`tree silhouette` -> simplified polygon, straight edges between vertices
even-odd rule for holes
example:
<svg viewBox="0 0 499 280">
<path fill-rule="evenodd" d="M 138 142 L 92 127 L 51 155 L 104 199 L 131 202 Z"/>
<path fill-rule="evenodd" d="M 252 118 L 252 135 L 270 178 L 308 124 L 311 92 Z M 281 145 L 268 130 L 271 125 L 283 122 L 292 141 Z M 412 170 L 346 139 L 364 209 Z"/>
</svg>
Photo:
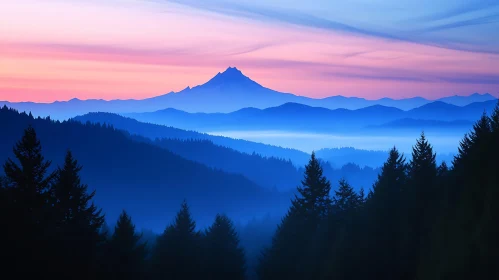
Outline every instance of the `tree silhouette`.
<svg viewBox="0 0 499 280">
<path fill-rule="evenodd" d="M 132 222 L 131 217 L 123 210 L 118 220 L 111 238 L 109 241 L 106 255 L 107 273 L 107 279 L 131 279 L 143 279 L 145 276 L 146 243 L 140 243 L 141 235 L 136 234 L 135 226 Z"/>
<path fill-rule="evenodd" d="M 322 168 L 314 153 L 312 153 L 311 158 L 305 169 L 304 179 L 302 181 L 302 186 L 297 188 L 298 193 L 295 197 L 289 210 L 278 227 L 274 236 L 270 247 L 265 249 L 260 260 L 257 273 L 260 279 L 304 279 L 308 271 L 307 264 L 310 260 L 305 258 L 316 252 L 308 247 L 315 242 L 312 239 L 317 233 L 319 227 L 327 218 L 331 207 L 330 188 L 331 190 L 330 182 L 324 177 Z"/>
<path fill-rule="evenodd" d="M 305 175 L 301 186 L 297 189 L 300 195 L 295 198 L 299 208 L 301 208 L 307 217 L 317 223 L 318 223 L 320 219 L 324 219 L 327 215 L 331 205 L 330 195 L 331 187 L 330 183 L 324 175 L 322 167 L 314 152 L 312 152 L 311 158 L 305 169 Z"/>
<path fill-rule="evenodd" d="M 245 257 L 243 248 L 239 244 L 239 238 L 232 222 L 226 215 L 217 215 L 214 222 L 207 230 L 204 237 L 205 257 L 204 266 L 206 269 L 204 274 L 207 279 L 229 279 L 240 280 L 245 279 Z"/>
<path fill-rule="evenodd" d="M 436 185 L 437 181 L 437 173 L 436 156 L 431 145 L 423 132 L 413 148 L 411 160 L 408 169 L 408 181 L 403 200 L 405 209 L 404 211 L 406 216 L 402 221 L 403 235 L 403 253 L 401 258 L 405 261 L 401 269 L 405 272 L 402 278 L 407 279 L 413 279 L 419 266 L 420 259 L 426 257 L 428 242 L 428 233 L 431 232 L 435 219 L 438 194 Z"/>
<path fill-rule="evenodd" d="M 58 234 L 60 261 L 68 269 L 60 271 L 74 271 L 83 270 L 79 276 L 83 279 L 90 277 L 95 277 L 98 267 L 97 259 L 106 236 L 101 234 L 100 230 L 104 222 L 104 217 L 91 200 L 95 196 L 95 191 L 88 193 L 88 186 L 81 183 L 81 179 L 79 174 L 82 168 L 78 164 L 77 160 L 73 158 L 72 154 L 69 150 L 66 155 L 63 168 L 58 168 L 56 175 L 55 182 L 52 189 L 52 199 L 54 207 L 54 217 L 56 221 L 56 230 Z M 75 278 L 74 274 L 65 276 Z"/>
<path fill-rule="evenodd" d="M 400 270 L 400 246 L 401 238 L 400 233 L 403 216 L 401 214 L 403 193 L 407 180 L 407 166 L 404 156 L 394 147 L 389 152 L 388 160 L 383 165 L 382 170 L 373 186 L 373 191 L 369 201 L 366 206 L 365 238 L 367 243 L 364 259 L 366 266 L 366 273 L 365 277 L 373 277 L 377 279 L 399 279 L 403 273 Z"/>
<path fill-rule="evenodd" d="M 5 269 L 10 270 L 20 277 L 26 273 L 25 266 L 31 267 L 42 273 L 48 273 L 50 266 L 45 256 L 45 252 L 51 247 L 51 237 L 53 233 L 50 221 L 51 220 L 50 189 L 55 173 L 48 172 L 51 162 L 44 159 L 40 142 L 34 129 L 30 125 L 24 132 L 21 140 L 17 142 L 13 150 L 17 162 L 9 158 L 4 165 L 4 171 L 6 176 L 4 193 L 10 201 L 3 210 L 6 218 L 5 228 L 9 229 L 9 240 L 22 240 L 21 242 L 9 243 L 3 251 L 6 255 L 4 259 L 9 259 L 12 265 L 7 265 Z"/>
<path fill-rule="evenodd" d="M 355 276 L 358 271 L 357 262 L 359 251 L 361 250 L 360 245 L 361 238 L 360 234 L 360 214 L 363 207 L 364 199 L 363 195 L 356 193 L 345 179 L 340 180 L 338 189 L 334 191 L 332 210 L 328 220 L 328 235 L 321 238 L 320 244 L 328 250 L 321 261 L 323 266 L 316 269 L 321 269 L 320 274 L 314 278 L 320 278 L 347 279 Z"/>
<path fill-rule="evenodd" d="M 201 255 L 202 251 L 201 237 L 200 233 L 195 230 L 196 224 L 192 218 L 186 201 L 184 200 L 179 211 L 176 216 L 174 223 L 167 227 L 163 234 L 159 236 L 157 242 L 153 255 L 153 277 L 156 279 L 166 279 L 181 280 L 198 279 L 201 275 Z"/>
<path fill-rule="evenodd" d="M 485 113 L 474 125 L 472 131 L 465 136 L 461 143 L 451 171 L 449 188 L 447 192 L 453 194 L 439 221 L 438 228 L 440 233 L 432 244 L 432 258 L 421 271 L 421 277 L 428 279 L 468 279 L 472 278 L 481 279 L 495 279 L 499 277 L 499 271 L 496 264 L 499 260 L 499 254 L 497 250 L 499 229 L 497 223 L 499 209 L 496 204 L 499 197 L 499 182 L 497 172 L 498 141 L 497 120 L 499 116 L 499 103 L 489 118 Z"/>
</svg>

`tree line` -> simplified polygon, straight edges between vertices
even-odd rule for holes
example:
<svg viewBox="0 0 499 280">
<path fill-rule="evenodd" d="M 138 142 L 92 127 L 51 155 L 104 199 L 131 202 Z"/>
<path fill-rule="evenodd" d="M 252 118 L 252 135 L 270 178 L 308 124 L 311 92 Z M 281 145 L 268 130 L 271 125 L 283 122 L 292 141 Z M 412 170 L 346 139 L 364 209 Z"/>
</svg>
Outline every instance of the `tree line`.
<svg viewBox="0 0 499 280">
<path fill-rule="evenodd" d="M 376 182 L 366 195 L 363 191 L 357 192 L 344 180 L 340 180 L 339 187 L 330 194 L 331 184 L 322 174 L 322 169 L 313 155 L 307 167 L 302 185 L 288 212 L 277 229 L 271 244 L 264 252 L 258 267 L 258 279 L 403 279 L 407 280 L 426 279 L 499 279 L 499 203 L 499 162 L 499 103 L 490 117 L 484 114 L 460 143 L 459 150 L 450 167 L 444 162 L 437 166 L 433 149 L 423 132 L 413 147 L 410 161 L 395 148 L 391 149 Z"/>
<path fill-rule="evenodd" d="M 391 149 L 376 181 L 367 194 L 361 189 L 358 193 L 346 180 L 341 180 L 335 188 L 324 175 L 322 165 L 313 152 L 305 170 L 303 179 L 287 213 L 275 231 L 271 244 L 263 250 L 256 268 L 257 279 L 360 279 L 499 279 L 499 246 L 499 177 L 499 104 L 490 116 L 484 114 L 460 143 L 459 150 L 450 167 L 445 163 L 437 165 L 433 148 L 423 133 L 414 145 L 410 161 L 395 148 Z M 4 260 L 2 273 L 15 273 L 20 277 L 35 270 L 41 278 L 97 279 L 245 279 L 246 264 L 244 251 L 239 244 L 238 235 L 230 219 L 224 215 L 217 215 L 211 227 L 204 231 L 198 231 L 185 200 L 172 225 L 167 226 L 150 250 L 140 239 L 128 214 L 122 213 L 111 236 L 103 229 L 104 215 L 91 201 L 96 192 L 89 192 L 78 176 L 81 168 L 70 152 L 67 153 L 64 165 L 53 172 L 47 172 L 51 162 L 43 159 L 40 143 L 33 128 L 29 127 L 14 148 L 15 161 L 10 159 L 4 164 L 5 177 L 0 181 L 1 219 L 3 226 L 4 249 L 0 251 Z"/>
</svg>

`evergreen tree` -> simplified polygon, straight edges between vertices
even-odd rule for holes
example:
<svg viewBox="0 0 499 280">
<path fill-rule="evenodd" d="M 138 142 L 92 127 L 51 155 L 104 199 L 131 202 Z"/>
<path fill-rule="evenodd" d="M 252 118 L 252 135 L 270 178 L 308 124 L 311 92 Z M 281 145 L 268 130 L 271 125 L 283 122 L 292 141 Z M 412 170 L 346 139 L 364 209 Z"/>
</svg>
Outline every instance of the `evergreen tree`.
<svg viewBox="0 0 499 280">
<path fill-rule="evenodd" d="M 95 191 L 88 193 L 88 186 L 81 183 L 81 179 L 79 174 L 82 168 L 73 157 L 69 150 L 66 155 L 63 168 L 58 168 L 56 175 L 56 179 L 52 191 L 52 197 L 54 208 L 54 216 L 56 224 L 58 241 L 60 241 L 59 251 L 61 259 L 60 261 L 67 269 L 62 271 L 71 271 L 84 270 L 79 274 L 80 279 L 86 279 L 89 277 L 94 277 L 98 271 L 98 259 L 105 238 L 100 231 L 104 221 L 104 217 L 91 200 L 95 196 Z M 75 275 L 65 275 L 74 279 Z"/>
<path fill-rule="evenodd" d="M 436 229 L 432 235 L 433 239 L 429 257 L 419 272 L 419 279 L 495 279 L 499 277 L 497 266 L 499 259 L 497 248 L 498 244 L 497 237 L 499 233 L 497 226 L 498 213 L 497 202 L 499 198 L 497 175 L 497 144 L 498 138 L 494 139 L 494 114 L 489 118 L 485 113 L 475 124 L 472 131 L 466 135 L 460 143 L 459 152 L 453 163 L 453 167 L 448 176 L 447 187 L 447 200 L 442 208 Z"/>
<path fill-rule="evenodd" d="M 339 189 L 334 191 L 335 194 L 333 198 L 333 211 L 332 215 L 335 216 L 335 219 L 340 219 L 342 220 L 347 219 L 358 210 L 361 206 L 363 202 L 363 196 L 356 193 L 352 186 L 351 187 L 346 180 L 342 179 L 339 182 Z"/>
<path fill-rule="evenodd" d="M 401 270 L 405 272 L 401 279 L 415 279 L 417 271 L 420 266 L 420 261 L 429 256 L 428 252 L 429 242 L 428 233 L 432 231 L 438 209 L 438 202 L 439 192 L 437 188 L 437 174 L 436 155 L 433 151 L 433 148 L 426 138 L 423 132 L 413 148 L 412 159 L 409 164 L 408 171 L 408 181 L 403 198 L 405 218 L 402 219 L 402 231 L 403 245 L 401 260 L 402 258 Z"/>
<path fill-rule="evenodd" d="M 360 232 L 362 226 L 360 216 L 364 201 L 363 194 L 355 192 L 352 186 L 345 180 L 341 178 L 338 189 L 334 191 L 332 210 L 328 220 L 327 236 L 317 239 L 321 240 L 320 245 L 327 250 L 325 255 L 318 255 L 319 263 L 323 264 L 322 268 L 318 267 L 316 270 L 321 269 L 320 274 L 321 278 L 330 279 L 354 279 L 359 271 L 358 266 L 359 255 L 363 250 L 362 242 Z"/>
<path fill-rule="evenodd" d="M 120 216 L 114 229 L 114 231 L 108 245 L 106 257 L 107 270 L 106 279 L 122 279 L 124 280 L 143 279 L 145 275 L 146 244 L 140 242 L 141 236 L 136 233 L 135 226 L 132 222 L 131 218 L 124 210 Z"/>
<path fill-rule="evenodd" d="M 303 215 L 300 211 L 295 200 L 293 200 L 292 205 L 278 226 L 272 240 L 270 247 L 263 249 L 257 268 L 257 275 L 260 280 L 273 279 L 303 279 L 304 271 L 304 267 L 299 264 L 302 260 L 305 249 L 304 243 L 308 241 L 307 236 L 307 232 L 308 228 Z"/>
<path fill-rule="evenodd" d="M 204 240 L 205 246 L 205 258 L 204 265 L 206 269 L 204 274 L 207 279 L 227 279 L 240 280 L 245 279 L 245 257 L 243 248 L 239 244 L 239 239 L 232 222 L 226 215 L 217 215 L 213 224 L 208 229 L 205 234 Z"/>
<path fill-rule="evenodd" d="M 312 152 L 311 158 L 305 168 L 305 176 L 302 182 L 302 186 L 298 187 L 297 189 L 300 195 L 296 197 L 296 202 L 303 211 L 304 214 L 315 223 L 319 223 L 321 219 L 324 219 L 327 215 L 331 205 L 330 193 L 331 189 L 330 183 L 324 175 L 323 177 L 323 169 L 319 161 L 316 157 L 314 152 Z"/>
<path fill-rule="evenodd" d="M 186 200 L 181 205 L 181 210 L 177 213 L 174 223 L 166 228 L 163 234 L 159 236 L 153 254 L 153 274 L 154 279 L 162 279 L 183 280 L 198 279 L 201 275 L 201 256 L 202 250 L 201 237 L 200 233 L 195 230 L 196 224 L 192 218 Z"/>
<path fill-rule="evenodd" d="M 315 153 L 312 153 L 311 158 L 305 169 L 304 179 L 302 181 L 302 186 L 298 187 L 298 195 L 296 195 L 288 212 L 277 229 L 272 241 L 270 248 L 266 248 L 263 252 L 257 272 L 260 279 L 307 279 L 309 256 L 315 254 L 314 250 L 310 249 L 314 241 L 313 237 L 317 235 L 320 226 L 324 223 L 331 208 L 330 183 L 323 175 L 323 170 L 318 159 L 315 157 Z"/>
<path fill-rule="evenodd" d="M 402 276 L 399 263 L 400 257 L 400 238 L 401 222 L 403 218 L 401 212 L 403 208 L 401 203 L 403 198 L 402 194 L 407 180 L 407 165 L 404 157 L 395 147 L 390 150 L 388 158 L 384 164 L 376 182 L 374 183 L 371 197 L 366 207 L 367 207 L 364 237 L 367 243 L 364 259 L 362 262 L 366 264 L 366 273 L 363 277 L 372 277 L 378 279 L 398 279 Z"/>
<path fill-rule="evenodd" d="M 33 271 L 37 271 L 42 275 L 47 274 L 50 261 L 46 258 L 46 253 L 51 246 L 52 227 L 50 221 L 52 210 L 49 200 L 50 196 L 50 186 L 56 174 L 48 172 L 51 162 L 45 160 L 42 154 L 42 148 L 34 129 L 30 126 L 25 130 L 22 139 L 15 146 L 13 150 L 17 162 L 9 158 L 4 165 L 4 171 L 6 176 L 4 194 L 8 199 L 9 203 L 3 207 L 5 222 L 4 226 L 8 229 L 8 240 L 17 240 L 21 242 L 8 242 L 2 251 L 4 259 L 10 262 L 5 264 L 6 271 L 10 271 L 21 277 L 27 272 L 26 267 L 30 267 Z"/>
</svg>

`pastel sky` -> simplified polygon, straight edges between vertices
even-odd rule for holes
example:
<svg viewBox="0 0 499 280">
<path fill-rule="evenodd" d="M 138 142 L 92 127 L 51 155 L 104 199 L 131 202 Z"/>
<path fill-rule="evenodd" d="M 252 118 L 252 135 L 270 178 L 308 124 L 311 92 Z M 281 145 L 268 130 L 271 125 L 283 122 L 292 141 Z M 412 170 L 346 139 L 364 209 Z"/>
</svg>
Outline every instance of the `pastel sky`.
<svg viewBox="0 0 499 280">
<path fill-rule="evenodd" d="M 499 0 L 344 0 L 340 1 L 326 0 L 41 0 L 16 0 L 0 2 L 0 100 L 49 102 L 74 98 L 135 99 L 155 96 L 203 83 L 229 66 L 236 66 L 245 74 L 266 87 L 285 92 L 314 97 L 322 97 L 334 95 L 357 96 L 373 99 L 384 97 L 400 98 L 420 96 L 432 99 L 452 95 L 467 95 L 475 92 L 499 95 Z"/>
</svg>

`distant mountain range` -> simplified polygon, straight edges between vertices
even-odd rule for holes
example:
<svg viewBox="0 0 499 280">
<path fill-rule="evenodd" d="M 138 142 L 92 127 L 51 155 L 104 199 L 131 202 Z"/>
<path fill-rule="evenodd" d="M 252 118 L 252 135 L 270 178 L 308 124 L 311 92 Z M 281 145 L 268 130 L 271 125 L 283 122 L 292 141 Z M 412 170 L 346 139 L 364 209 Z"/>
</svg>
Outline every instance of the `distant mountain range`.
<svg viewBox="0 0 499 280">
<path fill-rule="evenodd" d="M 270 130 L 312 132 L 345 132 L 352 133 L 367 128 L 372 129 L 377 126 L 386 127 L 415 127 L 422 129 L 432 121 L 438 121 L 431 123 L 433 127 L 453 129 L 458 124 L 461 128 L 471 124 L 480 118 L 484 112 L 490 113 L 498 103 L 495 99 L 489 101 L 472 103 L 462 107 L 445 103 L 440 101 L 432 102 L 417 108 L 406 111 L 396 108 L 377 105 L 355 110 L 341 109 L 332 110 L 325 108 L 315 107 L 294 103 L 287 103 L 281 106 L 264 109 L 248 108 L 225 114 L 221 113 L 189 113 L 173 109 L 169 109 L 148 113 L 135 113 L 125 115 L 144 122 L 167 125 L 179 128 L 206 132 L 240 130 Z M 415 120 L 411 122 L 407 119 Z"/>
<path fill-rule="evenodd" d="M 342 108 L 352 110 L 378 105 L 397 108 L 403 110 L 410 110 L 435 101 L 419 97 L 398 100 L 387 98 L 372 100 L 355 97 L 333 96 L 325 98 L 317 99 L 280 92 L 264 87 L 243 74 L 240 70 L 234 67 L 230 67 L 223 72 L 218 74 L 204 84 L 193 87 L 189 87 L 179 92 L 171 92 L 167 94 L 142 100 L 84 100 L 74 99 L 62 102 L 46 103 L 38 103 L 28 102 L 12 103 L 0 100 L 0 106 L 5 105 L 21 111 L 31 112 L 36 116 L 50 116 L 54 119 L 65 119 L 91 112 L 135 113 L 142 112 L 151 112 L 171 108 L 192 113 L 202 112 L 207 113 L 228 113 L 250 107 L 260 109 L 275 107 L 288 103 L 294 103 L 330 109 L 337 109 Z M 436 100 L 452 105 L 463 106 L 473 103 L 498 99 L 491 95 L 475 93 L 469 96 L 452 96 Z"/>
</svg>

